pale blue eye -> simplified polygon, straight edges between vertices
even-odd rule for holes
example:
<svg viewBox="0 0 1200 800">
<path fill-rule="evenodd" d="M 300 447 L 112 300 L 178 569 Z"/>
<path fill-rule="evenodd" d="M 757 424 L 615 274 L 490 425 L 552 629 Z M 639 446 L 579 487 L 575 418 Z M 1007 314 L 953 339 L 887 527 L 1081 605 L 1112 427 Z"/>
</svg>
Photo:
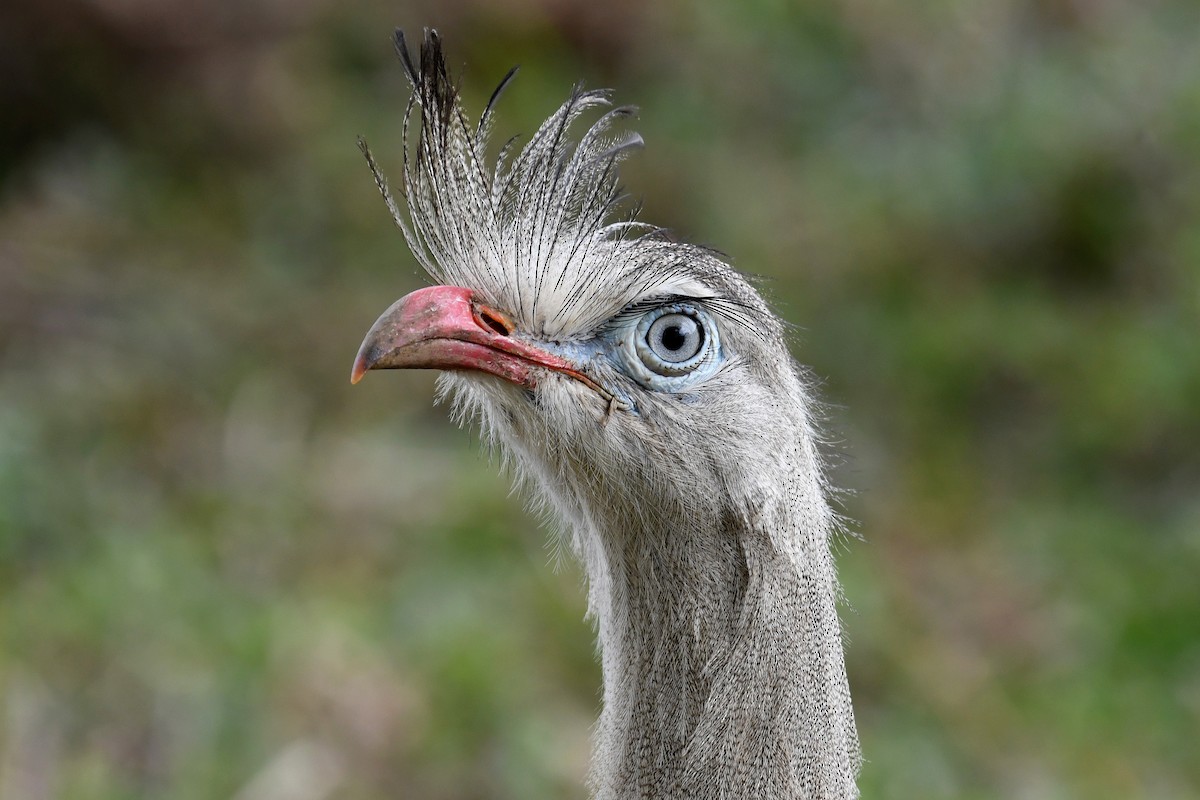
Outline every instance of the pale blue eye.
<svg viewBox="0 0 1200 800">
<path fill-rule="evenodd" d="M 696 319 L 686 314 L 674 313 L 661 316 L 652 323 L 646 333 L 646 343 L 656 359 L 672 364 L 679 364 L 695 357 L 704 345 L 704 330 Z M 653 367 L 654 363 L 647 365 Z"/>
<path fill-rule="evenodd" d="M 716 372 L 725 359 L 717 319 L 702 305 L 685 301 L 669 303 L 638 312 L 632 309 L 617 316 L 602 336 L 622 372 L 647 389 L 663 393 L 681 392 L 705 380 Z"/>
<path fill-rule="evenodd" d="M 711 318 L 687 306 L 673 305 L 656 309 L 644 315 L 631 332 L 633 348 L 642 368 L 648 370 L 649 381 L 656 389 L 662 386 L 653 377 L 677 378 L 688 375 L 704 364 L 709 363 L 715 343 L 715 329 L 711 329 Z"/>
</svg>

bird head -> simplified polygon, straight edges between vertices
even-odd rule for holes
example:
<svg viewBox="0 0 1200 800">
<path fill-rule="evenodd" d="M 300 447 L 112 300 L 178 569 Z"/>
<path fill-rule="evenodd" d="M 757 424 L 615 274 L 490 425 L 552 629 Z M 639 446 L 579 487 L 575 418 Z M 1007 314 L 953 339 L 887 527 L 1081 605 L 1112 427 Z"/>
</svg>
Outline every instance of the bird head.
<svg viewBox="0 0 1200 800">
<path fill-rule="evenodd" d="M 382 193 L 410 247 L 436 285 L 412 292 L 389 307 L 368 332 L 353 365 L 353 383 L 370 370 L 414 367 L 444 370 L 439 389 L 453 398 L 461 418 L 476 420 L 564 519 L 578 526 L 606 519 L 610 531 L 668 516 L 758 514 L 765 503 L 790 491 L 796 462 L 807 466 L 809 483 L 820 485 L 806 387 L 787 349 L 785 328 L 748 280 L 709 249 L 672 240 L 662 230 L 637 222 L 617 184 L 617 165 L 643 140 L 613 129 L 633 108 L 612 106 L 607 92 L 576 90 L 518 152 L 510 140 L 491 167 L 484 153 L 495 101 L 513 74 L 506 76 L 478 122 L 468 120 L 446 68 L 437 32 L 427 31 L 415 65 L 399 32 L 396 47 L 414 90 L 405 115 L 403 207 L 395 200 L 366 146 L 362 147 Z M 579 137 L 572 134 L 573 123 L 590 110 L 597 117 Z"/>
</svg>

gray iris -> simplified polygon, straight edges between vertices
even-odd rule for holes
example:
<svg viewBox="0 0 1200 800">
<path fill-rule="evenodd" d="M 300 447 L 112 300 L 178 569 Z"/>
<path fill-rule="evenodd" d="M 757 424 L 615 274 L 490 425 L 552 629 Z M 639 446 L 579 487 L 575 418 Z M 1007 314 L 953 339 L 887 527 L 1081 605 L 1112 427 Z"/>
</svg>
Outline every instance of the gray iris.
<svg viewBox="0 0 1200 800">
<path fill-rule="evenodd" d="M 704 342 L 704 332 L 697 320 L 686 314 L 675 313 L 661 316 L 651 325 L 646 335 L 646 341 L 654 355 L 668 363 L 680 363 L 692 358 L 702 349 Z"/>
</svg>

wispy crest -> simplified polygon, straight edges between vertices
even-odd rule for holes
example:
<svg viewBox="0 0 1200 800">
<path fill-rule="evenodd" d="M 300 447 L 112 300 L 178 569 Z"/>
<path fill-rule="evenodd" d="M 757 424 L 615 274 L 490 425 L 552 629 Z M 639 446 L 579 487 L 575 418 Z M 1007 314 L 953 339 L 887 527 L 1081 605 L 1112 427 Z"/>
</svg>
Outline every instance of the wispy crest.
<svg viewBox="0 0 1200 800">
<path fill-rule="evenodd" d="M 680 251 L 688 247 L 667 241 L 655 228 L 639 223 L 618 186 L 617 164 L 643 141 L 638 134 L 614 132 L 615 123 L 637 111 L 631 106 L 613 107 L 609 92 L 575 86 L 567 100 L 546 120 L 518 154 L 514 137 L 502 147 L 494 167 L 487 163 L 486 151 L 496 102 L 516 73 L 516 67 L 503 78 L 477 122 L 469 120 L 445 62 L 438 32 L 427 29 L 415 64 L 401 31 L 395 31 L 395 46 L 413 89 L 404 117 L 404 183 L 401 208 L 365 143 L 359 139 L 381 193 L 416 258 L 436 281 L 472 288 L 487 301 L 507 310 L 530 333 L 563 338 L 586 334 L 625 305 L 658 288 L 682 280 Z M 571 130 L 582 114 L 597 108 L 608 108 L 576 139 Z"/>
</svg>

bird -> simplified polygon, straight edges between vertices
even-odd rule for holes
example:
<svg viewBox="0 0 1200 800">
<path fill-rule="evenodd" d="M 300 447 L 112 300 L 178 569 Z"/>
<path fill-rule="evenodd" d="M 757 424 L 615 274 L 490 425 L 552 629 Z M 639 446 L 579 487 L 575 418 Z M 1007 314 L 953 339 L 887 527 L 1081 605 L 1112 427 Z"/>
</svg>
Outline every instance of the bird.
<svg viewBox="0 0 1200 800">
<path fill-rule="evenodd" d="M 686 242 L 637 218 L 639 209 L 619 184 L 618 167 L 644 140 L 622 126 L 637 109 L 613 104 L 611 91 L 575 87 L 523 146 L 511 138 L 492 159 L 487 151 L 497 100 L 517 72 L 506 74 L 477 120 L 468 116 L 436 30 L 427 29 L 413 54 L 399 29 L 393 43 L 412 90 L 403 118 L 403 188 L 395 194 L 362 137 L 358 142 L 389 212 L 431 283 L 397 300 L 370 326 L 352 365 L 353 384 L 373 369 L 438 369 L 438 396 L 449 398 L 455 419 L 475 426 L 550 516 L 587 576 L 588 616 L 597 631 L 604 700 L 594 734 L 587 789 L 596 800 L 771 800 L 856 798 L 861 755 L 848 683 L 838 607 L 843 601 L 830 546 L 844 529 L 829 479 L 814 380 L 789 354 L 789 327 L 773 312 L 753 283 L 715 250 Z"/>
</svg>

